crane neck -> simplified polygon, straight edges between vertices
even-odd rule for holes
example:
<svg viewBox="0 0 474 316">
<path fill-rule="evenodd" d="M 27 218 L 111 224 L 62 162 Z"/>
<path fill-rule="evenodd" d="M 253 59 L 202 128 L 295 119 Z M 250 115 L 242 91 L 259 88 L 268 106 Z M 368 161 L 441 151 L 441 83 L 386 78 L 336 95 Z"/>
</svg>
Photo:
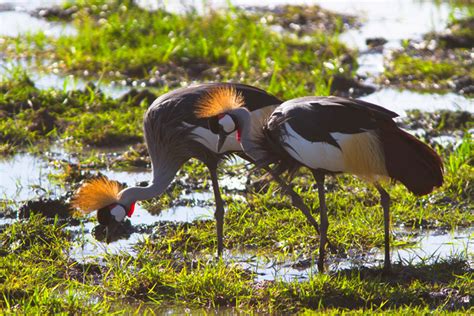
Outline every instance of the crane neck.
<svg viewBox="0 0 474 316">
<path fill-rule="evenodd" d="M 144 187 L 135 186 L 126 188 L 120 192 L 120 198 L 119 203 L 123 205 L 127 208 L 130 208 L 131 204 L 135 203 L 136 201 L 147 200 L 155 197 L 160 195 L 164 192 L 171 182 L 175 176 L 181 165 L 177 164 L 172 166 L 168 165 L 167 166 L 163 165 L 157 170 L 153 169 L 153 177 L 152 181 L 148 186 Z"/>
<path fill-rule="evenodd" d="M 231 111 L 231 114 L 236 118 L 240 133 L 240 143 L 243 150 L 247 155 L 255 161 L 260 161 L 263 157 L 263 153 L 258 144 L 259 131 L 261 131 L 261 128 L 252 128 L 252 124 L 251 115 L 248 109 L 242 107 Z"/>
</svg>

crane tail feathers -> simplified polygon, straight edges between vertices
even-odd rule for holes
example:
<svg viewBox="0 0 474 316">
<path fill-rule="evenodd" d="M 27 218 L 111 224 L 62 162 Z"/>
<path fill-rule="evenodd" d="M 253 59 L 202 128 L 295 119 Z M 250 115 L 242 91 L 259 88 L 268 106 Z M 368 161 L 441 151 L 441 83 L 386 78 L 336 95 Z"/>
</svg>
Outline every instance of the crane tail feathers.
<svg viewBox="0 0 474 316">
<path fill-rule="evenodd" d="M 427 145 L 408 133 L 394 126 L 381 128 L 381 142 L 384 150 L 386 167 L 390 177 L 399 181 L 407 187 L 407 189 L 416 195 L 424 195 L 433 191 L 435 187 L 440 187 L 443 183 L 443 165 L 441 159 L 437 153 Z"/>
</svg>

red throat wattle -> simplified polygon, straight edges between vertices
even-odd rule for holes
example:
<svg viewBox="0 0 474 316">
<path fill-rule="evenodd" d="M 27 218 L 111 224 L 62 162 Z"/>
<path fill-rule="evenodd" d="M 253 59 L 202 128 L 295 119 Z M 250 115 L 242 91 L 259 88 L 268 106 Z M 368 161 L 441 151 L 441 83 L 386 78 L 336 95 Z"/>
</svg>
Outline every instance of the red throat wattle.
<svg viewBox="0 0 474 316">
<path fill-rule="evenodd" d="M 130 206 L 130 208 L 127 214 L 128 217 L 131 217 L 133 213 L 135 208 L 135 203 L 137 202 L 133 202 Z"/>
<path fill-rule="evenodd" d="M 241 133 L 240 129 L 237 129 L 236 138 L 239 143 L 241 142 Z"/>
</svg>

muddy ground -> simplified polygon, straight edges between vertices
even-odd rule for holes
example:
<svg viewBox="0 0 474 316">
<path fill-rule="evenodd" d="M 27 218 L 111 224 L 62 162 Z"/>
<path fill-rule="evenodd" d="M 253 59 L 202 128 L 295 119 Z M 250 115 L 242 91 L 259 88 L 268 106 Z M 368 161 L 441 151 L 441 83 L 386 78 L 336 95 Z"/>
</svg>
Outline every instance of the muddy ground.
<svg viewBox="0 0 474 316">
<path fill-rule="evenodd" d="M 245 313 L 340 312 L 469 313 L 473 307 L 472 291 L 473 147 L 471 18 L 448 21 L 444 30 L 420 34 L 421 38 L 369 37 L 362 33 L 365 50 L 348 46 L 337 38 L 375 22 L 355 12 L 335 13 L 317 6 L 238 7 L 224 13 L 217 11 L 205 16 L 146 11 L 131 1 L 94 1 L 61 7 L 28 9 L 24 14 L 50 24 L 53 29 L 64 23 L 75 30 L 69 35 L 1 35 L 0 58 L 8 70 L 0 83 L 0 165 L 2 198 L 0 202 L 0 305 L 5 311 L 17 313 L 62 312 L 71 313 L 140 312 L 154 314 L 180 312 Z M 240 81 L 260 86 L 285 99 L 308 94 L 333 94 L 356 97 L 381 104 L 402 114 L 396 123 L 438 150 L 445 165 L 445 186 L 427 196 L 416 198 L 399 184 L 391 184 L 394 273 L 386 277 L 381 271 L 383 244 L 382 214 L 376 193 L 370 186 L 348 175 L 329 179 L 326 184 L 330 223 L 329 236 L 337 251 L 328 255 L 327 274 L 317 274 L 318 236 L 275 185 L 265 183 L 262 173 L 238 159 L 223 163 L 220 175 L 226 206 L 225 250 L 222 261 L 215 258 L 216 245 L 213 196 L 207 170 L 196 160 L 186 164 L 162 197 L 142 202 L 107 244 L 104 229 L 93 216 L 82 216 L 70 208 L 70 197 L 83 181 L 103 175 L 127 185 L 147 185 L 150 175 L 150 161 L 142 138 L 141 123 L 143 112 L 156 97 L 176 87 L 209 80 Z M 292 180 L 298 192 L 316 215 L 319 204 L 310 173 L 301 169 Z M 152 37 L 164 36 L 163 45 L 150 50 Z M 172 54 L 158 50 L 173 39 L 176 44 Z M 80 78 L 71 86 L 68 74 Z M 2 13 L 19 13 L 7 6 Z M 232 28 L 232 38 L 221 31 Z M 127 30 L 137 36 L 121 36 Z M 185 40 L 199 36 L 201 42 Z M 122 41 L 115 47 L 114 35 Z M 112 28 L 121 25 L 119 34 Z"/>
</svg>

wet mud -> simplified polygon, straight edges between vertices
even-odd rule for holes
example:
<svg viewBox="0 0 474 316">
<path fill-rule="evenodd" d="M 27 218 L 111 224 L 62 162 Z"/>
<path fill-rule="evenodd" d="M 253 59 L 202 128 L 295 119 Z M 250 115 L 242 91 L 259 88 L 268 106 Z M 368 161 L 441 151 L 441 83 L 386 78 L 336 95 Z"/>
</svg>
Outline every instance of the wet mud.
<svg viewBox="0 0 474 316">
<path fill-rule="evenodd" d="M 103 261 L 106 256 L 125 255 L 136 258 L 138 250 L 158 253 L 159 258 L 173 259 L 172 268 L 176 270 L 198 268 L 200 259 L 212 263 L 213 241 L 197 239 L 191 230 L 214 228 L 214 203 L 209 181 L 205 180 L 201 173 L 190 175 L 180 172 L 161 198 L 146 202 L 137 207 L 136 213 L 119 226 L 107 240 L 107 227 L 96 222 L 96 215 L 75 218 L 68 203 L 71 193 L 81 182 L 96 176 L 105 175 L 129 185 L 147 186 L 150 175 L 150 160 L 141 136 L 134 135 L 126 137 L 112 133 L 90 144 L 95 145 L 101 159 L 84 162 L 82 155 L 50 155 L 43 173 L 38 174 L 36 179 L 25 177 L 14 179 L 20 171 L 12 171 L 12 179 L 1 182 L 7 202 L 0 213 L 0 232 L 17 220 L 26 222 L 38 215 L 46 218 L 44 224 L 50 229 L 55 221 L 65 224 L 61 231 L 75 244 L 70 248 L 71 260 L 63 277 L 81 282 L 92 278 L 92 284 L 102 284 L 102 278 L 108 271 Z M 409 286 L 414 280 L 441 284 L 436 291 L 418 294 L 414 299 L 426 302 L 434 308 L 444 304 L 446 311 L 472 308 L 472 297 L 461 290 L 444 286 L 456 276 L 472 271 L 472 230 L 440 231 L 438 222 L 422 219 L 404 222 L 404 226 L 420 229 L 407 231 L 401 227 L 396 227 L 395 239 L 404 245 L 393 250 L 394 272 L 388 279 L 383 276 L 381 266 L 383 253 L 381 249 L 351 250 L 329 256 L 327 264 L 330 276 L 359 275 L 362 280 L 377 280 L 394 284 Z M 223 64 L 191 59 L 158 67 L 132 68 L 111 75 L 119 85 L 133 88 L 116 100 L 133 108 L 145 107 L 153 102 L 157 95 L 149 87 L 179 87 L 187 80 L 221 79 Z M 254 285 L 256 291 L 262 291 L 276 280 L 288 282 L 309 280 L 317 271 L 314 253 L 289 253 L 283 258 L 269 256 L 252 244 L 244 245 L 229 241 L 224 259 L 228 264 L 240 266 Z M 422 137 L 430 144 L 453 149 L 460 139 L 473 133 L 473 116 L 469 100 L 458 95 L 453 100 L 449 95 L 438 104 L 451 108 L 456 108 L 456 102 L 461 103 L 467 110 L 453 111 L 414 110 L 401 113 L 400 126 L 414 133 L 423 131 Z M 252 7 L 244 9 L 262 18 L 271 28 L 301 36 L 307 36 L 320 31 L 328 32 L 345 31 L 358 23 L 350 15 L 336 15 L 342 18 L 342 24 L 334 23 L 334 15 L 315 6 L 278 6 L 271 8 Z M 67 127 L 61 119 L 63 108 L 56 104 L 52 110 L 45 107 L 51 100 L 41 100 L 38 91 L 34 91 L 22 102 L 11 101 L 0 105 L 0 118 L 9 117 L 30 110 L 32 120 L 24 126 L 30 132 L 45 136 L 54 130 L 62 131 Z M 401 52 L 417 56 L 437 55 L 432 60 L 465 60 L 469 55 L 451 50 L 471 45 L 468 39 L 456 34 L 459 25 L 448 25 L 448 33 L 434 35 L 435 44 L 448 49 L 431 48 L 426 40 L 412 41 Z M 331 93 L 344 96 L 375 98 L 380 95 L 382 105 L 405 92 L 385 89 L 383 83 L 373 81 L 373 73 L 365 76 L 359 74 L 353 77 L 337 76 L 332 77 Z M 228 165 L 231 170 L 222 176 L 221 183 L 229 205 L 233 198 L 245 201 L 254 207 L 250 192 L 268 192 L 267 181 L 251 181 L 249 167 Z M 22 252 L 37 243 L 51 242 L 50 237 L 41 232 L 32 232 L 39 237 L 12 244 L 4 235 L 0 249 L 1 255 Z M 450 82 L 431 91 L 453 91 L 462 95 L 470 95 L 473 83 L 470 75 L 450 76 Z M 68 21 L 79 11 L 77 7 L 63 8 L 38 8 L 34 14 L 42 19 Z M 363 306 L 365 301 L 337 289 L 326 301 L 326 306 L 353 308 Z M 471 211 L 469 202 L 453 199 L 439 193 L 419 203 L 458 207 L 463 203 L 463 210 Z M 391 39 L 370 36 L 365 42 L 367 48 L 364 57 L 380 54 L 391 44 Z M 76 91 L 69 91 L 65 98 L 74 103 L 75 98 L 93 97 L 87 92 L 93 90 L 97 99 L 106 95 L 93 82 Z M 12 188 L 17 184 L 21 187 L 36 185 L 41 188 L 41 193 L 30 191 L 20 194 L 22 202 L 17 205 L 10 203 L 15 199 Z M 413 109 L 420 103 L 432 105 L 431 100 L 438 96 L 416 94 L 421 97 L 411 104 L 408 100 L 400 110 Z M 53 173 L 59 181 L 59 192 L 51 198 L 45 192 L 52 190 L 43 185 Z M 147 300 L 148 288 L 144 285 L 126 296 Z M 348 53 L 340 63 L 347 69 L 352 69 L 359 60 Z M 291 207 L 288 202 L 268 201 L 266 206 L 283 209 Z M 341 190 L 341 186 L 335 180 L 328 180 L 326 187 L 328 191 Z M 88 110 L 113 109 L 113 104 L 102 108 L 98 101 L 87 105 Z M 221 298 L 217 304 L 236 305 L 235 299 Z M 301 184 L 302 191 L 316 190 L 313 184 Z M 110 145 L 122 145 L 120 150 L 106 151 L 104 147 Z M 411 303 L 408 297 L 401 297 L 395 306 Z M 92 8 L 99 14 L 107 15 L 108 8 Z M 346 191 L 356 193 L 360 191 L 359 187 L 344 187 Z M 316 298 L 307 305 L 317 309 L 319 302 Z M 36 81 L 27 79 L 24 85 L 34 87 Z M 0 169 L 13 169 L 9 165 L 0 161 Z M 374 206 L 378 201 L 374 199 L 366 202 L 366 206 Z M 399 77 L 399 81 L 412 81 L 417 78 Z M 373 304 L 381 306 L 386 303 L 374 298 Z M 180 232 L 179 238 L 168 241 L 176 232 Z M 418 89 L 417 84 L 400 86 Z M 426 265 L 425 258 L 436 260 Z M 6 138 L 1 141 L 12 142 L 14 138 Z M 470 67 L 470 61 L 466 60 L 463 66 Z M 134 143 L 130 148 L 123 148 L 128 143 Z M 456 254 L 464 259 L 455 261 Z M 17 296 L 27 295 L 19 290 Z M 54 173 L 51 165 L 57 166 Z M 449 140 L 443 143 L 441 137 Z"/>
<path fill-rule="evenodd" d="M 435 34 L 435 36 L 441 43 L 444 47 L 449 49 L 456 48 L 468 48 L 470 49 L 474 47 L 474 18 L 471 17 L 453 22 L 448 26 L 447 30 L 439 34 Z"/>
<path fill-rule="evenodd" d="M 387 69 L 381 80 L 384 84 L 397 85 L 404 88 L 425 91 L 443 93 L 450 91 L 470 97 L 474 96 L 474 64 L 472 56 L 473 52 L 474 34 L 472 30 L 474 19 L 470 18 L 459 20 L 448 26 L 446 30 L 438 33 L 427 33 L 422 40 L 407 39 L 403 48 L 393 52 L 386 63 Z"/>
<path fill-rule="evenodd" d="M 358 24 L 356 17 L 350 15 L 336 14 L 330 11 L 323 9 L 317 5 L 279 5 L 264 7 L 260 6 L 244 7 L 244 9 L 253 13 L 259 18 L 261 22 L 265 23 L 272 26 L 277 26 L 286 31 L 299 36 L 310 35 L 315 32 L 341 32 L 342 30 L 354 27 Z"/>
<path fill-rule="evenodd" d="M 31 200 L 24 204 L 19 208 L 18 215 L 18 219 L 25 219 L 29 218 L 33 214 L 40 214 L 47 218 L 55 218 L 56 216 L 61 219 L 68 219 L 70 225 L 78 225 L 78 220 L 73 220 L 72 218 L 73 212 L 70 205 L 62 199 L 40 199 L 38 200 Z"/>
</svg>

